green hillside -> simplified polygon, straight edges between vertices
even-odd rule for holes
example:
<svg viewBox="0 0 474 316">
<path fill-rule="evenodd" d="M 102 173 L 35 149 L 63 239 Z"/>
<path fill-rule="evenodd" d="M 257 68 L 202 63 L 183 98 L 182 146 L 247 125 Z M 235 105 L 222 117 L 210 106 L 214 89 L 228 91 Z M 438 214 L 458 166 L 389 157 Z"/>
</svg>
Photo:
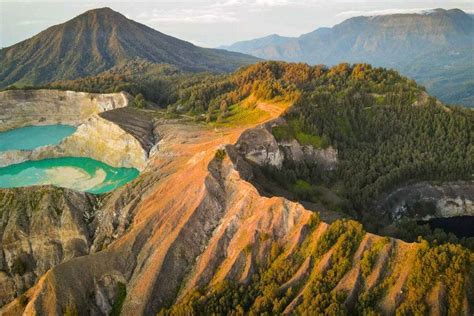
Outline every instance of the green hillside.
<svg viewBox="0 0 474 316">
<path fill-rule="evenodd" d="M 244 53 L 266 59 L 333 65 L 343 62 L 357 63 L 364 62 L 377 66 L 393 68 L 414 79 L 419 83 L 427 87 L 428 91 L 447 103 L 461 104 L 467 106 L 473 106 L 474 86 L 473 52 L 474 48 L 474 19 L 463 11 L 456 9 L 449 10 L 437 9 L 432 11 L 418 14 L 400 14 L 351 18 L 331 28 L 321 28 L 296 38 L 273 35 L 268 37 L 233 44 L 223 48 Z"/>
</svg>

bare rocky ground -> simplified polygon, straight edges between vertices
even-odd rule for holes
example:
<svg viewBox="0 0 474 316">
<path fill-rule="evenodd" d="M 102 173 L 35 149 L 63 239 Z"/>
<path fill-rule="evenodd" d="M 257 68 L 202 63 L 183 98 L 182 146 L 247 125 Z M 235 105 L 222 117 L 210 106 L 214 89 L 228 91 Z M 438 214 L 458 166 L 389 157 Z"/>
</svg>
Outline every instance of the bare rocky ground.
<svg viewBox="0 0 474 316">
<path fill-rule="evenodd" d="M 4 315 L 55 315 L 64 313 L 71 305 L 82 315 L 107 315 L 118 298 L 120 285 L 127 287 L 122 309 L 122 315 L 154 315 L 162 308 L 179 301 L 194 289 L 228 280 L 247 283 L 258 268 L 258 263 L 269 257 L 272 243 L 277 242 L 285 249 L 283 256 L 288 256 L 306 242 L 314 248 L 329 225 L 323 221 L 313 230 L 309 229 L 312 213 L 300 204 L 281 197 L 264 197 L 250 181 L 254 175 L 248 157 L 262 157 L 261 147 L 252 147 L 247 129 L 266 123 L 261 121 L 246 127 L 212 129 L 175 120 L 161 119 L 155 122 L 153 134 L 157 143 L 147 166 L 136 180 L 104 197 L 97 198 L 60 189 L 34 188 L 1 191 L 2 206 L 0 229 L 2 253 L 2 285 L 0 294 L 4 305 L 0 312 Z M 389 279 L 386 293 L 378 299 L 378 305 L 385 314 L 392 314 L 397 306 L 407 298 L 403 291 L 419 245 L 365 233 L 351 261 L 352 267 L 336 287 L 349 293 L 346 303 L 351 308 L 357 295 Z M 308 257 L 284 288 L 292 288 L 296 295 L 284 310 L 290 314 L 300 303 L 313 276 L 332 268 L 332 249 L 315 262 Z M 372 245 L 381 242 L 385 245 L 377 251 L 375 263 L 367 276 L 362 276 L 359 259 Z M 442 290 L 432 305 L 433 312 L 445 303 Z M 464 314 L 470 315 L 472 306 L 466 290 Z M 30 205 L 29 196 L 35 196 L 42 192 L 41 203 Z M 24 268 L 14 268 L 18 257 L 24 258 Z M 273 139 L 267 134 L 269 143 L 262 144 L 267 155 Z M 283 109 L 271 108 L 272 118 L 281 114 Z M 216 152 L 225 149 L 224 157 L 217 156 Z"/>
</svg>

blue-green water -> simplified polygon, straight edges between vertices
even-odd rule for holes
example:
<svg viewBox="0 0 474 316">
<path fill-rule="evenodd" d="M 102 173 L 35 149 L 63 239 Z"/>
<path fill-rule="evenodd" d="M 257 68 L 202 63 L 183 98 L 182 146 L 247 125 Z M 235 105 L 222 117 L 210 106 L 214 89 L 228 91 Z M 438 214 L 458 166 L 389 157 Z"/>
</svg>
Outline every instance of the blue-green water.
<svg viewBox="0 0 474 316">
<path fill-rule="evenodd" d="M 97 194 L 105 193 L 113 190 L 136 178 L 139 174 L 139 170 L 132 168 L 115 168 L 96 160 L 88 158 L 72 157 L 47 159 L 36 161 L 29 161 L 0 168 L 0 188 L 23 187 L 37 185 L 51 185 Z"/>
<path fill-rule="evenodd" d="M 76 131 L 76 127 L 68 125 L 59 125 L 29 126 L 15 129 L 3 132 L 0 132 L 0 151 L 17 150 L 30 150 L 47 145 L 58 144 L 63 139 Z"/>
</svg>

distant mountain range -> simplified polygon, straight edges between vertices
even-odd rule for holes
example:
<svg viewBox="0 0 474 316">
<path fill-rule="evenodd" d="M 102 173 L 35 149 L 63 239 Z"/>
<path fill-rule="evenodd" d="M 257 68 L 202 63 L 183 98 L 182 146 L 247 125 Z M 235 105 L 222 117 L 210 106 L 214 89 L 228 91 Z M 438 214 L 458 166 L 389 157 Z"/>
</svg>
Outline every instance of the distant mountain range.
<svg viewBox="0 0 474 316">
<path fill-rule="evenodd" d="M 133 59 L 142 59 L 156 63 L 168 63 L 188 71 L 202 71 L 223 72 L 232 71 L 240 66 L 256 62 L 256 58 L 239 53 L 216 49 L 210 49 L 198 47 L 190 43 L 164 34 L 144 25 L 131 20 L 109 8 L 101 8 L 86 12 L 65 23 L 53 26 L 31 38 L 9 47 L 0 50 L 0 87 L 11 85 L 37 85 L 57 80 L 72 79 L 96 74 Z"/>
<path fill-rule="evenodd" d="M 365 62 L 380 66 L 394 68 L 425 85 L 430 92 L 446 102 L 474 106 L 474 17 L 458 9 L 447 10 L 436 9 L 425 13 L 413 14 L 399 14 L 351 18 L 331 28 L 321 28 L 298 37 L 286 37 L 274 35 L 248 41 L 239 42 L 222 48 L 232 51 L 248 54 L 265 59 L 333 65 L 345 61 L 353 63 L 358 62 Z"/>
</svg>

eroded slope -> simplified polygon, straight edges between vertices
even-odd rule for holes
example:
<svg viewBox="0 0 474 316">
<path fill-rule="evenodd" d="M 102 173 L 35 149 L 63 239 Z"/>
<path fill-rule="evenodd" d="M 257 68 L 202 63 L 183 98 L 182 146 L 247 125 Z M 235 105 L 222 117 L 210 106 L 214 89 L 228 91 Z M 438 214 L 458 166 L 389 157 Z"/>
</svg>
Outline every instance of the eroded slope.
<svg viewBox="0 0 474 316">
<path fill-rule="evenodd" d="M 159 135 L 160 142 L 147 170 L 131 184 L 108 197 L 94 219 L 94 236 L 89 254 L 61 263 L 44 274 L 34 287 L 2 309 L 4 314 L 58 314 L 71 310 L 84 314 L 106 314 L 118 309 L 125 315 L 148 315 L 160 312 L 177 314 L 192 313 L 264 312 L 287 313 L 309 311 L 322 313 L 371 310 L 391 314 L 397 309 L 408 311 L 418 307 L 428 311 L 444 310 L 467 315 L 472 312 L 472 254 L 458 246 L 446 246 L 450 255 L 439 265 L 431 266 L 424 259 L 446 250 L 439 247 L 432 248 L 426 244 L 409 243 L 365 233 L 360 224 L 353 221 L 337 221 L 331 224 L 320 221 L 319 217 L 299 204 L 280 197 L 263 197 L 247 179 L 252 178 L 252 169 L 236 146 L 244 130 L 263 122 L 257 121 L 244 127 L 211 130 L 197 125 L 161 120 L 156 126 L 154 135 Z M 419 281 L 419 272 L 430 267 L 429 280 Z M 284 108 L 274 106 L 272 114 L 280 115 Z M 424 284 L 440 284 L 430 291 Z"/>
</svg>

